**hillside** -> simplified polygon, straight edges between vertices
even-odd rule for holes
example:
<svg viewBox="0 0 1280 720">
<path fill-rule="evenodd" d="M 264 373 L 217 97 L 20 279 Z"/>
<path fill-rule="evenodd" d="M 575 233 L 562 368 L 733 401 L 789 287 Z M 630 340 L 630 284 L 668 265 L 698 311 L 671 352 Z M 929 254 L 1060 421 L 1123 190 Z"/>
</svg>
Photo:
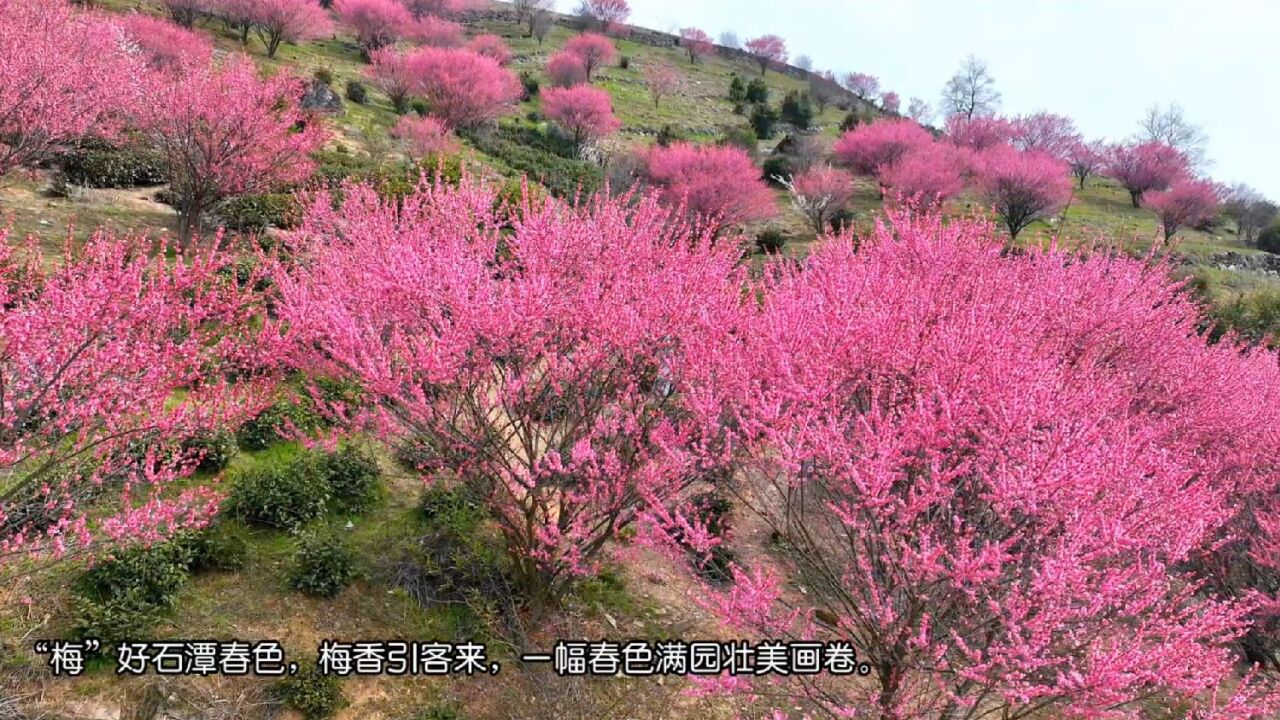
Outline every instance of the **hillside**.
<svg viewBox="0 0 1280 720">
<path fill-rule="evenodd" d="M 558 678 L 548 669 L 520 667 L 515 655 L 532 647 L 548 651 L 557 639 L 734 638 L 737 631 L 695 600 L 705 590 L 651 548 L 622 539 L 618 558 L 572 587 L 556 611 L 512 632 L 525 618 L 493 584 L 497 539 L 464 492 L 424 492 L 417 455 L 432 448 L 388 447 L 361 433 L 342 440 L 357 458 L 291 439 L 290 429 L 328 430 L 320 404 L 300 373 L 284 383 L 269 410 L 210 442 L 212 461 L 180 487 L 248 485 L 247 478 L 280 471 L 304 476 L 335 457 L 333 476 L 369 485 L 361 506 L 322 506 L 307 522 L 345 538 L 359 571 L 330 598 L 298 592 L 298 532 L 225 514 L 176 560 L 132 570 L 158 586 L 161 599 L 139 608 L 92 597 L 93 569 L 79 558 L 28 568 L 0 587 L 0 719 L 51 718 L 112 719 L 304 717 L 297 709 L 340 688 L 342 700 L 329 703 L 338 719 L 457 720 L 484 718 L 764 718 L 777 705 L 768 698 L 696 694 L 683 678 Z M 761 72 L 739 54 L 722 49 L 692 64 L 675 37 L 640 29 L 615 39 L 621 61 L 600 70 L 592 85 L 608 92 L 622 129 L 577 158 L 543 116 L 541 93 L 531 95 L 495 124 L 459 134 L 461 166 L 512 191 L 526 177 L 551 195 L 571 198 L 580 185 L 626 182 L 634 155 L 668 136 L 708 145 L 752 130 L 728 96 L 731 80 L 763 78 L 774 107 L 788 94 L 809 92 L 807 73 L 794 67 Z M 276 678 L 118 676 L 106 658 L 91 659 L 85 675 L 71 681 L 49 677 L 45 657 L 30 651 L 36 639 L 71 637 L 85 626 L 86 611 L 97 628 L 161 639 L 278 640 L 293 658 L 311 658 L 321 641 L 484 640 L 504 668 L 496 678 L 364 676 L 294 688 L 284 707 Z M 402 187 L 417 170 L 392 131 L 400 118 L 389 97 L 370 82 L 366 58 L 348 27 L 311 43 L 284 43 L 272 60 L 255 37 L 246 48 L 220 22 L 209 20 L 196 28 L 213 38 L 218 55 L 246 52 L 267 73 L 291 73 L 329 88 L 342 104 L 323 118 L 331 137 L 316 155 L 318 170 L 313 179 L 267 194 L 265 211 L 219 208 L 205 219 L 210 235 L 223 223 L 249 226 L 226 230 L 227 247 L 276 233 L 298 211 L 292 194 L 354 177 Z M 0 186 L 0 211 L 15 237 L 34 236 L 48 250 L 81 243 L 100 228 L 156 236 L 180 232 L 163 183 L 104 189 L 62 185 L 56 161 L 6 176 Z M 1244 267 L 1259 251 L 1242 243 L 1225 219 L 1207 230 L 1181 229 L 1175 234 L 1173 272 L 1193 278 L 1212 311 L 1257 338 L 1280 323 L 1280 271 L 1265 261 Z M 1127 190 L 1110 178 L 1090 177 L 1061 214 L 1034 222 L 1016 241 L 1022 246 L 1061 245 L 1146 257 L 1159 237 L 1160 223 L 1152 210 L 1132 207 Z M 548 88 L 547 59 L 578 34 L 573 18 L 561 15 L 542 41 L 528 35 L 503 2 L 461 16 L 468 37 L 494 33 L 510 46 L 511 70 Z M 776 155 L 779 144 L 805 137 L 829 153 L 851 111 L 869 121 L 886 113 L 847 92 L 814 116 L 812 128 L 801 132 L 782 123 L 771 138 L 753 140 L 757 165 Z M 807 256 L 819 238 L 784 187 L 774 186 L 778 217 L 742 227 L 756 268 L 766 255 L 753 242 L 762 232 L 782 233 L 786 255 Z M 850 208 L 855 232 L 872 233 L 885 204 L 876 181 L 858 176 Z M 740 560 L 757 559 L 782 543 L 769 526 L 737 517 L 733 551 Z M 656 104 L 645 84 L 646 70 L 660 64 L 679 71 L 674 88 Z M 975 191 L 969 188 L 944 204 L 944 215 L 955 218 L 989 213 Z M 160 14 L 150 0 L 97 0 L 101 12 Z M 451 572 L 475 583 L 467 592 L 448 595 Z M 353 84 L 368 93 L 364 102 L 354 101 Z M 513 635 L 525 637 L 528 647 L 511 645 Z M 352 390 L 325 386 L 336 398 Z"/>
</svg>

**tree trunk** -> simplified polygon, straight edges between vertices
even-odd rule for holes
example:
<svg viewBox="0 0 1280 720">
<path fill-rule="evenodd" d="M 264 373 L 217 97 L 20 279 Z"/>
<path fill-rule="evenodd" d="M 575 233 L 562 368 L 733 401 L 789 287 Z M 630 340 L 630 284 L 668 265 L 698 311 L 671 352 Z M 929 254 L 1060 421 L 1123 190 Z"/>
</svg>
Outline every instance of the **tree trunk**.
<svg viewBox="0 0 1280 720">
<path fill-rule="evenodd" d="M 1132 205 L 1133 208 L 1140 208 L 1140 203 L 1141 193 L 1131 190 L 1130 189 L 1130 193 Z"/>
<path fill-rule="evenodd" d="M 896 708 L 898 694 L 900 690 L 902 678 L 902 670 L 893 664 L 885 663 L 879 666 L 880 684 L 880 690 L 877 701 L 880 720 L 900 720 L 900 716 Z"/>
</svg>

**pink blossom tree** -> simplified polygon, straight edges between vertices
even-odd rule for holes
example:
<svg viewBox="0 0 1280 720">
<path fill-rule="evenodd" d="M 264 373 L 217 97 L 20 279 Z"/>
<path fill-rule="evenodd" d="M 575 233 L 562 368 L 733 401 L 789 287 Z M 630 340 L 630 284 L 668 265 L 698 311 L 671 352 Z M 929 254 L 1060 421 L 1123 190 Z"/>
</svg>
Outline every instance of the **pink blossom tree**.
<svg viewBox="0 0 1280 720">
<path fill-rule="evenodd" d="M 780 36 L 770 34 L 747 40 L 743 46 L 746 52 L 754 58 L 760 67 L 761 75 L 764 76 L 770 64 L 782 64 L 786 62 L 788 55 L 786 43 Z"/>
<path fill-rule="evenodd" d="M 467 48 L 479 54 L 490 57 L 502 65 L 508 65 L 513 57 L 510 49 L 502 38 L 493 34 L 482 34 L 476 36 L 467 44 Z"/>
<path fill-rule="evenodd" d="M 681 142 L 666 147 L 654 146 L 642 157 L 643 173 L 646 180 L 657 189 L 660 198 L 668 207 L 681 208 L 725 228 L 772 217 L 777 213 L 774 195 L 760 177 L 760 172 L 745 151 L 733 146 L 698 146 Z"/>
<path fill-rule="evenodd" d="M 680 44 L 688 54 L 690 63 L 695 63 L 700 59 L 710 55 L 714 50 L 714 42 L 708 33 L 696 27 L 687 27 L 680 30 Z"/>
<path fill-rule="evenodd" d="M 163 19 L 138 13 L 130 13 L 113 19 L 122 29 L 127 37 L 145 54 L 147 62 L 152 68 L 180 72 L 187 67 L 206 65 L 212 61 L 213 46 L 209 36 L 183 28 Z"/>
<path fill-rule="evenodd" d="M 614 43 L 606 37 L 595 33 L 584 33 L 569 40 L 564 46 L 563 51 L 579 57 L 584 69 L 587 83 L 591 81 L 591 76 L 594 71 L 611 63 L 617 58 L 617 52 Z"/>
<path fill-rule="evenodd" d="M 334 0 L 333 9 L 343 23 L 352 28 L 362 50 L 367 56 L 374 51 L 393 44 L 406 35 L 414 25 L 413 16 L 404 6 L 395 0 Z"/>
<path fill-rule="evenodd" d="M 883 186 L 891 189 L 892 197 L 902 204 L 919 208 L 939 205 L 962 191 L 964 184 L 964 177 L 968 169 L 968 163 L 964 151 L 944 143 L 936 142 L 916 146 L 880 173 L 879 179 Z"/>
<path fill-rule="evenodd" d="M 880 80 L 875 76 L 867 73 L 854 72 L 845 74 L 842 85 L 861 99 L 870 101 L 876 99 L 880 91 Z"/>
<path fill-rule="evenodd" d="M 277 280 L 281 298 L 279 312 L 306 369 L 356 380 L 365 392 L 363 424 L 387 441 L 424 438 L 436 451 L 422 470 L 428 479 L 447 471 L 485 503 L 510 552 L 518 587 L 535 609 L 555 602 L 576 578 L 594 570 L 617 533 L 680 502 L 698 476 L 687 449 L 700 446 L 687 395 L 676 390 L 692 382 L 700 359 L 717 350 L 741 308 L 739 250 L 673 218 L 650 197 L 637 201 L 599 197 L 578 208 L 531 199 L 518 209 L 501 211 L 496 191 L 465 178 L 459 187 L 425 185 L 398 204 L 385 202 L 369 187 L 350 188 L 338 210 L 324 197 L 311 208 L 298 236 L 302 261 Z"/>
<path fill-rule="evenodd" d="M 62 0 L 27 0 L 0 3 L 0 48 L 4 48 L 0 72 L 0 175 L 19 165 L 35 162 L 57 147 L 82 136 L 91 134 L 110 135 L 117 129 L 123 113 L 137 100 L 138 63 L 130 54 L 117 28 L 86 13 L 74 11 Z"/>
<path fill-rule="evenodd" d="M 671 66 L 664 63 L 659 62 L 645 66 L 644 71 L 644 83 L 654 101 L 655 108 L 659 107 L 661 99 L 669 95 L 679 86 L 680 74 Z"/>
<path fill-rule="evenodd" d="M 1129 191 L 1133 207 L 1137 208 L 1144 193 L 1154 190 L 1158 191 L 1167 189 L 1174 181 L 1187 173 L 1189 166 L 1184 155 L 1173 147 L 1156 141 L 1114 146 L 1107 152 L 1106 172 Z"/>
<path fill-rule="evenodd" d="M 405 33 L 405 37 L 428 46 L 450 48 L 459 47 L 464 44 L 465 29 L 461 24 L 456 22 L 432 15 L 420 17 Z"/>
<path fill-rule="evenodd" d="M 1014 145 L 1022 150 L 1042 152 L 1065 161 L 1070 150 L 1082 140 L 1081 136 L 1072 118 L 1042 111 L 1014 119 Z"/>
<path fill-rule="evenodd" d="M 1071 171 L 1078 181 L 1079 187 L 1082 191 L 1088 177 L 1097 173 L 1105 166 L 1107 159 L 1107 146 L 1105 141 L 1099 140 L 1087 142 L 1081 140 L 1074 143 L 1068 148 L 1064 158 L 1071 167 Z"/>
<path fill-rule="evenodd" d="M 860 174 L 877 176 L 912 149 L 933 143 L 933 139 L 929 132 L 913 121 L 902 119 L 884 119 L 858 126 L 845 133 L 834 145 L 833 152 L 838 162 Z"/>
<path fill-rule="evenodd" d="M 998 145 L 1006 145 L 1012 142 L 1018 130 L 1013 121 L 997 116 L 974 115 L 972 118 L 962 114 L 956 114 L 947 118 L 945 128 L 948 140 L 956 146 L 979 152 Z"/>
<path fill-rule="evenodd" d="M 371 82 L 387 95 L 397 113 L 404 114 L 408 109 L 410 96 L 414 86 L 414 79 L 410 71 L 405 54 L 393 48 L 387 47 L 370 52 L 371 64 L 365 71 Z"/>
<path fill-rule="evenodd" d="M 552 83 L 558 87 L 569 87 L 587 82 L 587 71 L 582 59 L 579 55 L 566 51 L 561 51 L 552 55 L 548 60 L 546 69 Z"/>
<path fill-rule="evenodd" d="M 473 128 L 494 120 L 506 112 L 521 97 L 522 89 L 516 77 L 494 59 L 466 49 L 438 48 L 427 47 L 409 54 L 406 63 L 411 79 L 413 92 L 426 100 L 432 114 L 443 120 L 452 128 Z"/>
<path fill-rule="evenodd" d="M 259 367 L 260 340 L 247 332 L 249 318 L 262 310 L 249 289 L 256 277 L 241 285 L 228 270 L 232 257 L 215 251 L 173 258 L 147 240 L 95 234 L 83 248 L 56 258 L 43 256 L 34 242 L 19 248 L 0 230 L 0 478 L 0 565 L 34 555 L 45 558 L 107 550 L 119 543 L 152 543 L 180 530 L 205 524 L 218 510 L 218 495 L 207 485 L 177 486 L 199 463 L 201 455 L 182 442 L 202 432 L 238 423 L 257 410 L 254 397 L 264 395 L 261 385 L 247 379 L 230 388 L 221 375 L 228 366 Z"/>
<path fill-rule="evenodd" d="M 308 155 L 324 141 L 326 132 L 298 108 L 302 83 L 283 73 L 263 80 L 248 61 L 230 60 L 223 64 L 158 82 L 147 102 L 140 104 L 137 120 L 149 143 L 162 153 L 180 217 L 180 235 L 183 245 L 189 244 L 206 210 L 217 200 L 241 194 L 260 192 L 307 179 L 313 166 Z"/>
<path fill-rule="evenodd" d="M 775 541 L 736 574 L 733 586 L 704 600 L 736 637 L 847 643 L 868 666 L 870 677 L 795 677 L 763 690 L 793 706 L 792 691 L 817 706 L 814 715 L 910 720 L 998 717 L 1123 717 L 1140 707 L 1177 708 L 1195 718 L 1264 720 L 1276 706 L 1256 677 L 1235 693 L 1237 659 L 1231 647 L 1251 604 L 1217 597 L 1181 573 L 1198 549 L 1214 544 L 1237 503 L 1231 489 L 1252 481 L 1271 485 L 1280 367 L 1274 353 L 1246 354 L 1233 345 L 1208 346 L 1198 332 L 1199 310 L 1167 274 L 1126 256 L 1081 256 L 1057 248 L 1005 255 L 990 224 L 894 212 L 870 237 L 832 239 L 798 265 L 779 262 L 762 276 L 762 307 L 741 335 L 740 349 L 716 355 L 721 402 L 706 402 L 708 423 L 729 430 L 742 467 L 734 499 Z"/>
<path fill-rule="evenodd" d="M 618 131 L 622 124 L 614 114 L 610 97 L 606 91 L 585 85 L 579 85 L 567 88 L 550 88 L 542 94 L 543 111 L 550 120 L 562 129 L 577 148 Z"/>
<path fill-rule="evenodd" d="M 784 181 L 790 193 L 793 205 L 807 219 L 817 235 L 822 236 L 827 232 L 830 221 L 837 213 L 847 208 L 853 196 L 855 189 L 852 177 L 845 172 L 826 165 L 816 165 Z"/>
<path fill-rule="evenodd" d="M 254 31 L 265 46 L 267 58 L 274 58 L 281 43 L 285 42 L 297 44 L 326 36 L 333 32 L 333 25 L 327 12 L 313 0 L 254 0 L 249 17 Z"/>
<path fill-rule="evenodd" d="M 979 153 L 976 158 L 976 182 L 985 199 L 1008 230 L 1011 242 L 1032 222 L 1062 210 L 1071 199 L 1072 193 L 1068 167 L 1063 162 L 1043 153 L 1019 151 L 1007 145 L 995 145 Z"/>
<path fill-rule="evenodd" d="M 890 91 L 886 91 L 881 96 L 881 108 L 886 113 L 895 115 L 899 114 L 901 103 L 900 97 L 896 92 Z"/>
<path fill-rule="evenodd" d="M 405 145 L 410 158 L 416 162 L 436 156 L 452 154 L 458 150 L 458 144 L 443 121 L 430 116 L 407 115 L 401 117 L 391 131 L 391 136 L 402 141 Z"/>
<path fill-rule="evenodd" d="M 1170 240 L 1179 228 L 1193 227 L 1213 218 L 1220 208 L 1222 201 L 1222 188 L 1213 181 L 1184 177 L 1173 182 L 1167 190 L 1151 190 L 1144 193 L 1142 200 L 1144 205 L 1155 212 L 1160 219 L 1166 241 Z"/>
<path fill-rule="evenodd" d="M 258 4 L 252 0 L 207 0 L 205 7 L 208 14 L 222 22 L 228 30 L 234 32 L 242 45 L 247 45 L 253 28 L 253 16 Z"/>
<path fill-rule="evenodd" d="M 631 10 L 627 0 L 580 0 L 579 13 L 592 19 L 598 27 L 606 32 L 615 32 L 629 18 Z"/>
</svg>

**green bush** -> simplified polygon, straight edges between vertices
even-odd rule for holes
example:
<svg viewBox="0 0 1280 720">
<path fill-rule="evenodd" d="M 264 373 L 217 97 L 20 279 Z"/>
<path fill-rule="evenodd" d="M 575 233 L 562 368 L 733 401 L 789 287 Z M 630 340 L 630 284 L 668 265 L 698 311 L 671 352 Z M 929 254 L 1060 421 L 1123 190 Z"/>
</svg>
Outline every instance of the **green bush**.
<svg viewBox="0 0 1280 720">
<path fill-rule="evenodd" d="M 540 82 L 532 72 L 525 70 L 520 73 L 519 79 L 523 88 L 524 98 L 528 99 L 538 95 L 540 91 Z"/>
<path fill-rule="evenodd" d="M 429 106 L 425 101 L 419 98 L 415 98 L 410 103 L 410 107 L 414 113 L 420 116 L 426 116 L 429 112 Z"/>
<path fill-rule="evenodd" d="M 61 181 L 75 185 L 96 188 L 122 188 L 164 184 L 167 180 L 164 159 L 160 153 L 148 149 L 128 146 L 120 147 L 97 141 L 89 141 L 69 150 L 60 159 Z"/>
<path fill-rule="evenodd" d="M 780 116 L 783 121 L 791 124 L 800 129 L 807 129 L 811 127 L 814 115 L 814 111 L 807 95 L 796 91 L 789 91 L 780 105 Z"/>
<path fill-rule="evenodd" d="M 346 539 L 329 528 L 302 533 L 298 541 L 294 564 L 289 576 L 290 584 L 296 589 L 309 595 L 332 598 L 342 592 L 356 577 L 356 556 Z"/>
<path fill-rule="evenodd" d="M 851 227 L 856 216 L 854 211 L 846 208 L 842 208 L 835 211 L 829 219 L 828 225 L 832 233 L 840 234 L 847 228 Z"/>
<path fill-rule="evenodd" d="M 312 457 L 303 456 L 287 463 L 266 464 L 235 474 L 227 503 L 228 511 L 236 517 L 278 528 L 295 528 L 323 515 L 331 494 L 331 488 Z"/>
<path fill-rule="evenodd" d="M 839 128 L 841 133 L 847 132 L 861 124 L 865 124 L 873 121 L 876 117 L 872 114 L 854 110 L 847 113 L 840 123 Z"/>
<path fill-rule="evenodd" d="M 193 533 L 184 541 L 191 554 L 191 559 L 189 568 L 191 572 L 237 570 L 245 566 L 249 552 L 249 530 L 243 523 L 232 519 L 219 519 L 210 526 L 197 533 Z"/>
<path fill-rule="evenodd" d="M 754 156 L 758 147 L 758 141 L 754 130 L 748 125 L 731 125 L 724 127 L 719 141 L 720 145 L 739 147 L 744 150 L 750 155 Z"/>
<path fill-rule="evenodd" d="M 320 456 L 316 461 L 320 471 L 329 485 L 332 499 L 336 508 L 344 512 L 357 513 L 367 511 L 376 504 L 380 491 L 381 470 L 376 459 L 369 453 L 354 446 L 345 446 L 334 452 Z"/>
<path fill-rule="evenodd" d="M 225 468 L 237 450 L 234 436 L 230 432 L 223 430 L 202 430 L 183 441 L 182 446 L 183 453 L 190 456 L 200 453 L 200 460 L 197 470 L 216 472 Z"/>
<path fill-rule="evenodd" d="M 630 56 L 626 55 L 621 55 L 619 62 L 619 68 L 623 70 L 627 70 L 630 68 L 631 60 Z"/>
<path fill-rule="evenodd" d="M 282 399 L 267 408 L 240 426 L 236 432 L 236 441 L 242 449 L 253 451 L 265 449 L 271 445 L 284 439 L 291 426 L 298 431 L 309 431 L 321 426 L 323 420 L 310 403 L 298 402 Z"/>
<path fill-rule="evenodd" d="M 110 644 L 145 633 L 172 604 L 188 577 L 193 555 L 188 543 L 179 538 L 165 543 L 148 547 L 133 547 L 120 551 L 112 558 L 96 565 L 82 574 L 73 584 L 72 606 L 75 617 L 75 631 L 81 637 L 94 637 Z"/>
<path fill-rule="evenodd" d="M 658 131 L 658 138 L 657 142 L 659 147 L 669 147 L 674 144 L 679 142 L 683 142 L 687 139 L 682 129 L 670 124 L 662 126 Z"/>
<path fill-rule="evenodd" d="M 301 220 L 302 209 L 294 195 L 287 193 L 267 193 L 237 196 L 223 200 L 214 208 L 214 213 L 221 224 L 226 227 L 240 232 L 260 232 L 269 227 L 288 229 L 295 227 Z"/>
<path fill-rule="evenodd" d="M 421 436 L 406 439 L 396 444 L 393 450 L 393 458 L 405 469 L 411 472 L 419 472 L 440 458 L 437 449 L 428 438 Z"/>
<path fill-rule="evenodd" d="M 1280 345 L 1280 290 L 1259 290 L 1239 297 L 1228 303 L 1210 308 L 1208 315 L 1211 322 L 1209 339 L 1215 343 L 1228 332 L 1234 332 L 1247 342 L 1274 347 Z"/>
<path fill-rule="evenodd" d="M 308 720 L 320 720 L 331 717 L 347 705 L 342 689 L 341 681 L 338 677 L 321 673 L 318 667 L 310 666 L 302 669 L 296 674 L 281 680 L 277 687 L 277 692 L 281 703 L 299 712 Z"/>
<path fill-rule="evenodd" d="M 506 556 L 497 542 L 482 530 L 486 514 L 483 505 L 468 487 L 447 488 L 437 485 L 425 490 L 418 504 L 425 530 L 412 554 L 398 565 L 395 581 L 424 607 L 462 604 L 472 608 L 500 608 L 511 599 L 511 590 L 506 569 Z"/>
<path fill-rule="evenodd" d="M 787 243 L 787 236 L 779 229 L 769 228 L 762 231 L 757 235 L 756 242 L 758 249 L 765 254 L 776 254 L 780 252 Z"/>
<path fill-rule="evenodd" d="M 1280 254 L 1280 224 L 1276 224 L 1268 227 L 1260 232 L 1257 238 L 1257 248 L 1273 254 Z"/>
<path fill-rule="evenodd" d="M 771 185 L 780 186 L 781 184 L 778 178 L 789 180 L 795 173 L 795 163 L 791 157 L 784 155 L 774 155 L 767 158 L 762 165 L 762 178 Z"/>
<path fill-rule="evenodd" d="M 356 104 L 362 105 L 367 102 L 367 88 L 361 81 L 355 80 L 348 80 L 345 86 L 345 95 L 346 99 Z"/>
<path fill-rule="evenodd" d="M 745 101 L 751 103 L 764 104 L 768 102 L 769 98 L 769 90 L 767 84 L 761 79 L 755 78 L 747 85 L 744 98 Z"/>
<path fill-rule="evenodd" d="M 758 139 L 769 139 L 774 137 L 778 116 L 777 112 L 767 105 L 758 103 L 753 109 L 749 119 L 749 123 Z"/>
<path fill-rule="evenodd" d="M 738 75 L 734 74 L 731 79 L 729 87 L 728 96 L 730 101 L 741 104 L 747 100 L 747 90 L 746 86 Z"/>
<path fill-rule="evenodd" d="M 467 138 L 477 149 L 494 158 L 515 173 L 527 175 L 531 180 L 541 183 L 556 197 L 572 197 L 579 193 L 593 193 L 603 185 L 603 172 L 597 165 L 578 160 L 572 143 L 526 126 L 506 123 L 493 130 L 470 133 Z"/>
<path fill-rule="evenodd" d="M 414 718 L 414 720 L 464 720 L 465 716 L 462 710 L 454 703 L 445 701 L 437 703 L 420 711 Z"/>
</svg>

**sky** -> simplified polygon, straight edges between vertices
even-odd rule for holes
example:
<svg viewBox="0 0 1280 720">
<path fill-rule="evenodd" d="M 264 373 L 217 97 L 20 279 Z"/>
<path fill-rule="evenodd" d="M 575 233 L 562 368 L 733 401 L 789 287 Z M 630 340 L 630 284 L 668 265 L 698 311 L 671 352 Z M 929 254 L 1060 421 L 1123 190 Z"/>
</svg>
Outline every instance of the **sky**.
<svg viewBox="0 0 1280 720">
<path fill-rule="evenodd" d="M 1134 133 L 1146 107 L 1179 102 L 1187 119 L 1201 126 L 1208 136 L 1209 175 L 1222 182 L 1244 182 L 1280 202 L 1280 34 L 1280 0 L 815 0 L 631 0 L 633 24 L 664 30 L 696 25 L 715 37 L 728 29 L 744 39 L 771 32 L 786 38 L 792 57 L 807 53 L 819 69 L 866 72 L 880 77 L 882 89 L 898 91 L 904 107 L 911 96 L 921 97 L 937 107 L 942 86 L 970 52 L 985 60 L 1003 98 L 1001 113 L 1012 115 L 1044 110 L 1072 116 L 1086 137 L 1122 140 Z"/>
</svg>

